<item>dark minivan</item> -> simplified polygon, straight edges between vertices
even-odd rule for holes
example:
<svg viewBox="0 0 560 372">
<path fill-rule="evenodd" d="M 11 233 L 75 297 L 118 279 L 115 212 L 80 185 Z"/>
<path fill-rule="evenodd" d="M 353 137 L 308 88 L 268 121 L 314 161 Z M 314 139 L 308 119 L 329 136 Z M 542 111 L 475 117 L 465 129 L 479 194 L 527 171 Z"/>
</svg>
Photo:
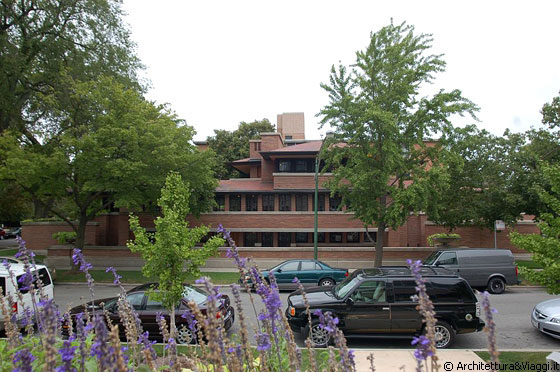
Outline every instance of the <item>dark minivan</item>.
<svg viewBox="0 0 560 372">
<path fill-rule="evenodd" d="M 330 312 L 339 319 L 339 327 L 347 338 L 355 337 L 362 338 L 411 338 L 423 333 L 423 324 L 421 316 L 416 308 L 418 304 L 414 299 L 416 283 L 408 268 L 404 267 L 381 267 L 379 268 L 358 270 L 338 285 L 328 288 L 317 287 L 305 291 L 311 313 L 318 309 L 324 312 Z M 436 329 L 436 348 L 446 348 L 452 344 L 456 334 L 476 332 L 483 329 L 484 323 L 480 318 L 480 307 L 473 291 L 465 280 L 442 269 L 423 268 L 423 277 L 426 281 L 427 292 L 434 305 L 437 320 Z M 289 324 L 294 331 L 302 333 L 306 339 L 311 331 L 311 339 L 315 346 L 325 346 L 331 341 L 328 333 L 321 327 L 318 319 L 314 317 L 310 326 L 302 294 L 297 290 L 289 296 L 286 314 Z"/>
</svg>

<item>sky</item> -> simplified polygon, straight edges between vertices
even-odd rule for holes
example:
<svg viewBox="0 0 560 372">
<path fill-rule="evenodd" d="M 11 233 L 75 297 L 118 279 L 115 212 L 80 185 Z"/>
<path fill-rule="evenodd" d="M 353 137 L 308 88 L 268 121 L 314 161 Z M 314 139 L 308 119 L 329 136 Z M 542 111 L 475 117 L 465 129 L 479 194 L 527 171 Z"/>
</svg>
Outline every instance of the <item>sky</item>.
<svg viewBox="0 0 560 372">
<path fill-rule="evenodd" d="M 328 95 L 319 85 L 328 82 L 330 67 L 341 62 L 347 66 L 355 61 L 355 52 L 366 48 L 371 34 L 392 21 L 397 24 L 404 21 L 415 26 L 416 32 L 433 34 L 432 54 L 443 54 L 448 67 L 423 94 L 440 89 L 460 89 L 464 96 L 479 106 L 478 123 L 469 118 L 457 118 L 456 125 L 473 123 L 499 136 L 507 128 L 517 133 L 541 125 L 540 108 L 560 92 L 560 1 L 358 1 L 301 0 L 267 1 L 124 0 L 125 20 L 129 25 L 138 53 L 146 68 L 143 74 L 152 83 L 147 97 L 159 103 L 167 103 L 177 114 L 196 130 L 195 140 L 204 140 L 218 129 L 235 130 L 240 122 L 266 118 L 276 125 L 276 115 L 285 112 L 305 112 L 306 139 L 319 139 L 329 128 L 319 129 L 317 113 L 328 103 Z"/>
</svg>

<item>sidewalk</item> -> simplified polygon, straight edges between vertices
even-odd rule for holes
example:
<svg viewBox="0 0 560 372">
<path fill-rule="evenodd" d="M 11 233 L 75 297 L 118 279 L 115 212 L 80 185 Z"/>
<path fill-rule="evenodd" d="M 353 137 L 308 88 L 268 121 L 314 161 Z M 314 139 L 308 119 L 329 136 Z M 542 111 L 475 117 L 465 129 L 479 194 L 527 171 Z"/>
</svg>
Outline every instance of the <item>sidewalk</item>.
<svg viewBox="0 0 560 372">
<path fill-rule="evenodd" d="M 417 362 L 414 356 L 414 350 L 361 350 L 355 350 L 356 371 L 363 372 L 371 371 L 370 366 L 370 361 L 366 358 L 373 353 L 375 372 L 388 372 L 395 371 L 412 372 L 416 371 Z M 486 363 L 472 351 L 459 349 L 460 350 L 437 350 L 438 361 L 440 366 L 439 370 L 440 372 L 469 370 L 466 364 L 475 365 L 482 365 Z M 478 370 L 470 368 L 470 370 Z"/>
</svg>

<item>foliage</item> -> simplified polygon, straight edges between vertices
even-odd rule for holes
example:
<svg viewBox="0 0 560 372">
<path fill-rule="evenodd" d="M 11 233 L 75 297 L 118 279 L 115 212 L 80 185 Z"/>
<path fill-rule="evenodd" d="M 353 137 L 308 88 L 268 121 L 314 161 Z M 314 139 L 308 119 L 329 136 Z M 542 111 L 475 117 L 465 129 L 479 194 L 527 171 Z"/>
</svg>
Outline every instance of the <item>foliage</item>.
<svg viewBox="0 0 560 372">
<path fill-rule="evenodd" d="M 510 240 L 516 246 L 532 254 L 532 261 L 540 266 L 544 269 L 538 271 L 524 267 L 520 267 L 520 272 L 530 281 L 545 286 L 549 293 L 558 294 L 560 293 L 560 208 L 560 165 L 550 165 L 543 168 L 543 177 L 552 185 L 550 191 L 540 188 L 539 195 L 544 204 L 547 205 L 552 212 L 548 212 L 540 214 L 539 218 L 541 222 L 538 224 L 541 234 L 521 234 L 513 231 L 510 235 Z"/>
<path fill-rule="evenodd" d="M 22 189 L 29 198 L 49 206 L 51 212 L 68 223 L 77 234 L 76 247 L 83 247 L 86 224 L 100 213 L 117 207 L 141 208 L 157 198 L 165 177 L 170 170 L 178 171 L 188 180 L 191 187 L 191 211 L 196 215 L 211 208 L 216 183 L 211 171 L 214 161 L 210 153 L 199 153 L 190 142 L 194 133 L 194 129 L 178 121 L 174 114 L 145 100 L 140 93 L 121 84 L 113 78 L 104 77 L 86 82 L 75 81 L 68 77 L 66 100 L 57 105 L 60 130 L 44 138 L 41 145 L 29 145 L 13 132 L 5 132 L 0 138 L 0 179 L 12 182 Z M 19 169 L 15 175 L 13 169 Z"/>
<path fill-rule="evenodd" d="M 191 195 L 189 183 L 183 181 L 182 177 L 177 173 L 170 173 L 167 177 L 158 202 L 163 214 L 154 221 L 156 231 L 153 235 L 154 242 L 150 241 L 153 236 L 140 226 L 138 216 L 130 215 L 130 226 L 135 238 L 127 244 L 131 251 L 140 253 L 145 261 L 142 271 L 146 277 L 157 277 L 159 285 L 158 291 L 151 294 L 153 298 L 162 302 L 165 307 L 174 313 L 175 306 L 180 302 L 183 296 L 184 286 L 188 277 L 200 274 L 199 268 L 204 265 L 207 259 L 215 255 L 218 248 L 225 242 L 222 238 L 215 236 L 211 238 L 201 247 L 195 247 L 209 232 L 209 228 L 205 226 L 195 227 L 189 227 L 186 218 L 190 211 Z M 171 316 L 172 328 L 174 324 L 174 316 Z"/>
<path fill-rule="evenodd" d="M 137 71 L 141 66 L 135 52 L 135 46 L 131 40 L 129 31 L 123 23 L 123 13 L 120 1 L 110 0 L 23 0 L 19 1 L 3 1 L 0 5 L 0 67 L 0 134 L 8 129 L 23 135 L 27 143 L 39 144 L 47 132 L 53 133 L 61 128 L 56 126 L 57 113 L 51 109 L 57 106 L 57 101 L 64 98 L 66 75 L 80 81 L 96 80 L 101 75 L 111 76 L 127 87 L 139 88 Z"/>
<path fill-rule="evenodd" d="M 21 221 L 30 216 L 32 212 L 32 205 L 25 197 L 22 189 L 11 183 L 4 183 L 0 182 L 0 190 L 2 190 L 2 195 L 0 198 L 0 222 L 7 223 L 11 225 L 19 225 Z"/>
<path fill-rule="evenodd" d="M 443 238 L 444 239 L 448 238 L 453 239 L 459 239 L 462 237 L 458 234 L 454 233 L 437 233 L 435 234 L 429 235 L 427 238 L 428 245 L 433 246 L 435 242 L 439 239 Z"/>
<path fill-rule="evenodd" d="M 215 168 L 218 179 L 227 179 L 241 176 L 240 172 L 227 165 L 229 162 L 249 157 L 249 140 L 259 138 L 261 133 L 270 132 L 275 132 L 275 126 L 269 122 L 267 118 L 260 120 L 256 120 L 252 122 L 241 122 L 236 130 L 232 131 L 222 130 L 215 130 L 213 136 L 207 138 L 209 148 L 213 150 L 216 154 L 218 161 Z"/>
<path fill-rule="evenodd" d="M 321 125 L 330 125 L 335 134 L 326 141 L 327 152 L 324 156 L 328 168 L 332 169 L 334 176 L 329 186 L 333 192 L 340 193 L 349 211 L 366 226 L 375 224 L 379 231 L 384 231 L 386 227 L 396 228 L 402 225 L 411 213 L 427 209 L 431 194 L 441 193 L 449 182 L 446 166 L 438 161 L 440 146 L 436 143 L 426 143 L 425 139 L 451 129 L 451 115 L 467 113 L 473 115 L 476 107 L 456 90 L 446 92 L 442 90 L 430 97 L 418 98 L 420 88 L 432 81 L 436 73 L 444 71 L 445 64 L 440 55 L 427 55 L 432 42 L 430 35 L 415 35 L 413 26 L 404 24 L 398 25 L 391 24 L 372 34 L 370 43 L 366 49 L 356 53 L 356 63 L 349 69 L 342 65 L 331 69 L 330 83 L 321 85 L 329 93 L 329 103 L 318 114 L 322 116 Z M 377 234 L 375 266 L 382 265 L 384 234 Z"/>
<path fill-rule="evenodd" d="M 56 240 L 60 244 L 66 244 L 73 243 L 75 240 L 77 236 L 76 232 L 70 232 L 65 231 L 61 232 L 53 233 L 52 238 Z"/>
</svg>

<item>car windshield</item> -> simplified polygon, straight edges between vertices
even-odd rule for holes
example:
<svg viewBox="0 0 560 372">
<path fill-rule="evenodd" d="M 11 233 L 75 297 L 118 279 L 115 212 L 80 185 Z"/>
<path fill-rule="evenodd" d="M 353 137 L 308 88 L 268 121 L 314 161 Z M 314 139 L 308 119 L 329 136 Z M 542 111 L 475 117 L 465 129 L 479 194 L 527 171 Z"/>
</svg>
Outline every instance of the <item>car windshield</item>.
<svg viewBox="0 0 560 372">
<path fill-rule="evenodd" d="M 337 285 L 333 288 L 333 292 L 335 296 L 337 299 L 341 299 L 347 295 L 355 285 L 359 282 L 359 278 L 355 277 L 349 277 Z"/>
<path fill-rule="evenodd" d="M 424 266 L 425 265 L 433 265 L 441 253 L 440 251 L 435 251 L 423 261 Z"/>
<path fill-rule="evenodd" d="M 187 286 L 186 287 L 185 285 L 183 294 L 184 298 L 187 302 L 193 301 L 198 305 L 196 306 L 203 304 L 207 299 L 207 294 L 201 290 L 195 287 Z"/>
</svg>

